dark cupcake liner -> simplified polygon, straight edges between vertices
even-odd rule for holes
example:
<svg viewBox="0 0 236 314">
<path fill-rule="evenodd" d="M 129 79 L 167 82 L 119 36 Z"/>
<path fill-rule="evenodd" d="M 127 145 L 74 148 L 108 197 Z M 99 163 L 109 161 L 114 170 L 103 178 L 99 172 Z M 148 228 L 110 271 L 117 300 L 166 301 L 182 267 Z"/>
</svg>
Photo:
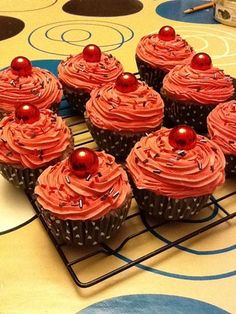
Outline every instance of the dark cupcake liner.
<svg viewBox="0 0 236 314">
<path fill-rule="evenodd" d="M 59 244 L 66 243 L 66 244 L 78 246 L 87 245 L 89 246 L 104 242 L 111 238 L 120 228 L 122 224 L 126 218 L 131 204 L 131 195 L 128 195 L 126 199 L 121 207 L 110 212 L 101 218 L 97 220 L 93 221 L 89 220 L 84 221 L 74 220 L 64 220 L 60 219 L 55 216 L 49 211 L 42 208 L 40 204 L 37 203 L 41 211 L 41 214 L 51 232 Z"/>
<path fill-rule="evenodd" d="M 98 146 L 103 150 L 119 159 L 125 159 L 128 155 L 131 150 L 134 146 L 140 139 L 142 137 L 149 133 L 154 131 L 160 129 L 161 125 L 160 125 L 154 129 L 150 130 L 146 132 L 134 133 L 116 132 L 99 128 L 93 124 L 89 118 L 85 116 L 85 120 L 88 128 L 93 138 Z"/>
<path fill-rule="evenodd" d="M 236 156 L 234 155 L 225 154 L 226 164 L 225 170 L 227 177 L 236 176 Z"/>
<path fill-rule="evenodd" d="M 144 81 L 155 90 L 159 93 L 162 86 L 164 77 L 168 73 L 160 69 L 152 67 L 151 65 L 143 61 L 136 55 L 136 62 L 138 70 L 140 75 L 140 79 L 143 81 Z"/>
<path fill-rule="evenodd" d="M 68 88 L 64 86 L 63 89 L 64 94 L 65 98 L 72 109 L 74 114 L 79 115 L 84 115 L 86 102 L 88 101 L 90 97 L 90 93 L 86 92 L 82 89 L 73 90 Z"/>
<path fill-rule="evenodd" d="M 199 196 L 197 197 L 192 197 L 181 199 L 176 199 L 165 196 L 159 195 L 149 190 L 145 189 L 139 189 L 133 185 L 135 183 L 130 183 L 132 184 L 134 196 L 140 210 L 147 214 L 147 215 L 154 216 L 163 220 L 180 220 L 189 218 L 197 214 L 204 205 L 206 205 L 210 195 Z"/>
<path fill-rule="evenodd" d="M 217 106 L 215 105 L 204 105 L 192 103 L 176 101 L 169 98 L 163 88 L 161 91 L 161 95 L 165 104 L 165 115 L 171 122 L 175 126 L 181 124 L 186 124 L 194 128 L 196 132 L 201 133 L 207 133 L 207 117 L 210 112 Z"/>
<path fill-rule="evenodd" d="M 4 164 L 0 164 L 0 174 L 7 180 L 15 186 L 15 187 L 28 190 L 31 191 L 34 189 L 37 179 L 41 173 L 42 173 L 45 168 L 31 169 L 23 169 L 19 168 L 9 165 Z"/>
</svg>

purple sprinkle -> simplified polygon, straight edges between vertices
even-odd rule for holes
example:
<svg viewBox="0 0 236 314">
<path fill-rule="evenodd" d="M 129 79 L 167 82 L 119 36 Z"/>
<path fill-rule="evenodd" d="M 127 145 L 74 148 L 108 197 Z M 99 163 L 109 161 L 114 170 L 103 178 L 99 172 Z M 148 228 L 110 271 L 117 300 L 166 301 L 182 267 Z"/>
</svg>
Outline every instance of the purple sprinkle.
<svg viewBox="0 0 236 314">
<path fill-rule="evenodd" d="M 120 194 L 118 190 L 117 193 L 116 191 L 113 195 L 113 198 L 115 198 Z"/>
<path fill-rule="evenodd" d="M 83 208 L 83 202 L 81 198 L 79 201 L 79 207 L 82 208 Z"/>
<path fill-rule="evenodd" d="M 86 177 L 86 181 L 89 181 L 91 179 L 92 175 L 90 174 Z"/>
<path fill-rule="evenodd" d="M 114 190 L 114 188 L 112 188 L 108 191 L 108 195 L 110 195 Z"/>
<path fill-rule="evenodd" d="M 229 140 L 229 144 L 234 144 L 235 142 L 233 140 Z"/>
<path fill-rule="evenodd" d="M 212 165 L 211 164 L 210 169 L 213 173 L 214 171 L 214 166 Z"/>
<path fill-rule="evenodd" d="M 153 173 L 155 173 L 160 174 L 161 172 L 161 170 L 159 169 L 155 169 L 154 171 L 153 169 Z"/>
<path fill-rule="evenodd" d="M 197 161 L 199 170 L 202 170 L 202 163 L 199 161 Z"/>
<path fill-rule="evenodd" d="M 65 176 L 65 179 L 68 184 L 72 183 L 71 182 L 69 177 L 67 176 Z"/>
</svg>

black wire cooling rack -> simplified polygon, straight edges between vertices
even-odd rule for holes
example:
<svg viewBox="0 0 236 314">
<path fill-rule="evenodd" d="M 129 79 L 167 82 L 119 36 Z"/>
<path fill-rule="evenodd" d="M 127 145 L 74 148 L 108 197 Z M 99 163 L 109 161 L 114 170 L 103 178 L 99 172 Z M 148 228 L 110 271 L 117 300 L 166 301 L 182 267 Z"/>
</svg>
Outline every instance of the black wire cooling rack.
<svg viewBox="0 0 236 314">
<path fill-rule="evenodd" d="M 139 244 L 143 241 L 142 236 L 149 233 L 153 238 L 158 240 L 158 230 L 164 226 L 170 226 L 170 230 L 173 224 L 185 224 L 199 222 L 196 220 L 184 220 L 181 222 L 172 222 L 162 221 L 155 224 L 146 216 L 141 212 L 136 209 L 127 217 L 125 222 L 126 228 L 125 236 L 115 236 L 115 243 L 111 240 L 93 247 L 87 248 L 80 247 L 74 248 L 62 243 L 58 243 L 57 239 L 53 235 L 47 226 L 31 194 L 26 193 L 32 205 L 62 260 L 70 274 L 76 285 L 82 288 L 91 287 L 101 282 L 127 270 L 161 254 L 162 253 L 176 247 L 180 244 L 188 240 L 198 237 L 199 235 L 228 222 L 227 228 L 233 227 L 233 220 L 236 216 L 236 211 L 230 213 L 222 204 L 226 201 L 236 204 L 236 190 L 220 197 L 212 196 L 206 206 L 201 211 L 207 210 L 212 213 L 217 213 L 214 218 L 209 220 L 205 219 L 204 225 L 199 228 L 193 228 L 195 230 L 175 239 L 171 241 L 168 240 L 166 244 L 160 246 L 160 241 L 157 241 L 157 247 L 153 250 L 151 250 L 144 254 L 140 254 L 131 260 L 125 261 L 123 265 L 117 265 L 112 269 L 103 273 L 96 275 L 92 278 L 81 280 L 81 275 L 90 270 L 84 263 L 91 265 L 96 269 L 97 265 L 97 259 L 105 265 L 109 264 L 107 259 L 122 254 L 131 241 L 135 241 L 135 246 L 137 252 L 139 249 Z M 83 119 L 79 119 L 68 117 L 68 124 L 72 129 L 75 141 L 75 147 L 82 146 L 96 147 L 84 123 Z M 139 220 L 140 230 L 136 231 L 133 227 L 137 219 Z"/>
</svg>

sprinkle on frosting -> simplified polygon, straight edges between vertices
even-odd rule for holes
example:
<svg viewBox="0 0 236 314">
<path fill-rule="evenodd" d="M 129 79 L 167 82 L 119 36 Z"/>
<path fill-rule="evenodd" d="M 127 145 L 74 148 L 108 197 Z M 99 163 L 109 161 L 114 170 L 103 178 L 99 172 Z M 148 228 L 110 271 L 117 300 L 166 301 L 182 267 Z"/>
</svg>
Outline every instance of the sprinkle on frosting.
<svg viewBox="0 0 236 314">
<path fill-rule="evenodd" d="M 99 163 L 99 170 L 102 176 L 92 175 L 89 181 L 79 178 L 71 172 L 69 164 L 67 159 L 53 166 L 48 167 L 40 176 L 35 191 L 38 201 L 42 207 L 51 212 L 57 217 L 62 219 L 83 220 L 91 219 L 92 220 L 97 220 L 112 210 L 120 207 L 124 202 L 128 194 L 131 194 L 131 190 L 126 173 L 121 166 L 116 163 L 114 157 L 103 152 L 97 152 Z M 50 195 L 50 188 L 53 187 L 58 188 L 63 183 L 65 188 L 61 191 L 55 190 L 55 193 Z M 65 178 L 70 176 L 70 182 L 69 184 Z M 74 200 L 78 200 L 76 205 Z"/>
<path fill-rule="evenodd" d="M 208 116 L 207 121 L 209 134 L 211 139 L 218 144 L 225 154 L 229 154 L 236 155 L 236 110 L 235 111 L 236 103 L 236 99 L 231 101 L 219 104 Z"/>
<path fill-rule="evenodd" d="M 19 165 L 20 167 L 34 169 L 46 165 L 54 160 L 60 159 L 62 156 L 64 151 L 70 146 L 71 138 L 71 132 L 61 117 L 57 117 L 53 112 L 47 109 L 45 109 L 40 111 L 40 119 L 31 124 L 23 123 L 17 123 L 14 118 L 14 113 L 4 118 L 0 123 L 0 162 L 13 165 Z M 51 121 L 54 116 L 53 122 Z"/>
<path fill-rule="evenodd" d="M 140 189 L 147 189 L 159 194 L 178 199 L 211 194 L 217 186 L 224 183 L 225 175 L 224 171 L 225 165 L 225 159 L 223 153 L 213 141 L 209 140 L 205 143 L 201 143 L 202 136 L 197 135 L 197 143 L 195 147 L 189 151 L 185 151 L 185 155 L 178 159 L 178 150 L 173 150 L 172 146 L 169 144 L 168 137 L 170 130 L 164 128 L 140 139 L 133 148 L 127 159 L 127 168 L 134 181 L 135 185 Z M 150 156 L 155 156 L 158 152 L 159 158 L 150 158 L 148 164 L 144 164 L 140 161 L 145 160 L 147 148 L 151 151 Z M 170 159 L 176 160 L 170 163 Z"/>
</svg>

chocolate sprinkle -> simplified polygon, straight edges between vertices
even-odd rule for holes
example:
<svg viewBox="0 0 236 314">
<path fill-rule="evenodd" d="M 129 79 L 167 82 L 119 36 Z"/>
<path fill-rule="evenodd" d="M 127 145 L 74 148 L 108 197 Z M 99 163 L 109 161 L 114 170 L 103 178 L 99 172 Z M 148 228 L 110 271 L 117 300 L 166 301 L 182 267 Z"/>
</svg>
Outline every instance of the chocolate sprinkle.
<svg viewBox="0 0 236 314">
<path fill-rule="evenodd" d="M 113 194 L 113 198 L 116 198 L 120 193 L 118 191 Z"/>
<path fill-rule="evenodd" d="M 211 164 L 210 169 L 213 173 L 214 171 L 214 166 L 212 165 Z"/>
<path fill-rule="evenodd" d="M 197 161 L 199 170 L 202 170 L 202 163 L 199 161 Z"/>
<path fill-rule="evenodd" d="M 92 175 L 90 174 L 86 177 L 86 181 L 89 181 L 91 179 Z"/>
<path fill-rule="evenodd" d="M 160 174 L 161 172 L 161 170 L 160 169 L 156 169 L 152 171 L 154 172 L 152 173 Z"/>
<path fill-rule="evenodd" d="M 187 153 L 183 150 L 181 150 L 176 153 L 181 156 L 185 156 L 186 154 Z"/>
<path fill-rule="evenodd" d="M 68 184 L 72 183 L 71 182 L 69 177 L 67 176 L 65 176 L 65 179 Z"/>
<path fill-rule="evenodd" d="M 79 207 L 82 208 L 83 208 L 83 202 L 81 198 L 79 201 Z"/>
</svg>

